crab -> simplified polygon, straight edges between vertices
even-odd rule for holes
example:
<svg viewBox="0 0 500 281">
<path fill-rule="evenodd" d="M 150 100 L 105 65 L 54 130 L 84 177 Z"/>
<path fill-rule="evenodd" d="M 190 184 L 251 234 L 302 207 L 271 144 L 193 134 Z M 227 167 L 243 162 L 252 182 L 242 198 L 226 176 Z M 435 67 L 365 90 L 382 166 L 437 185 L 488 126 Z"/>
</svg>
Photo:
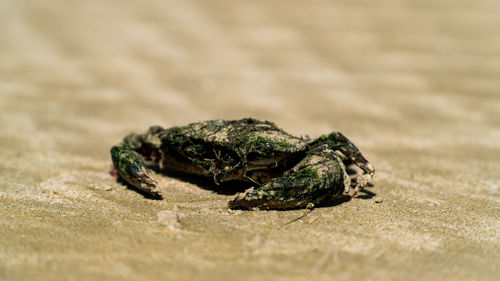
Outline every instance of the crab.
<svg viewBox="0 0 500 281">
<path fill-rule="evenodd" d="M 375 172 L 373 165 L 364 157 L 356 146 L 340 132 L 333 132 L 314 139 L 296 137 L 279 128 L 272 122 L 246 118 L 239 120 L 215 120 L 192 123 L 186 126 L 164 129 L 159 126 L 152 126 L 143 134 L 131 134 L 125 137 L 122 142 L 112 147 L 110 152 L 116 174 L 133 187 L 145 194 L 156 197 L 162 197 L 158 182 L 150 176 L 149 168 L 153 165 L 168 169 L 211 178 L 217 184 L 230 181 L 247 182 L 254 185 L 238 194 L 228 203 L 228 207 L 234 209 L 292 209 L 318 205 L 323 201 L 349 195 L 352 188 L 354 196 L 370 182 Z M 350 175 L 346 167 L 350 165 L 359 167 L 359 172 Z"/>
</svg>

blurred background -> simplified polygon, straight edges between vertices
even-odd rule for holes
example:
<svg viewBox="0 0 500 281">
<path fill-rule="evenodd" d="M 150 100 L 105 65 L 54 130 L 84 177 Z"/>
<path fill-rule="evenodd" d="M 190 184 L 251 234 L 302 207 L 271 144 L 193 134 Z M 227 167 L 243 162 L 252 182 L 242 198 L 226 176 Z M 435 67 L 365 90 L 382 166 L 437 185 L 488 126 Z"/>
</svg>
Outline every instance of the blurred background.
<svg viewBox="0 0 500 281">
<path fill-rule="evenodd" d="M 0 0 L 0 237 L 0 280 L 60 279 L 71 280 L 145 280 L 207 278 L 213 280 L 302 280 L 307 279 L 434 280 L 494 280 L 499 271 L 500 183 L 500 1 L 490 0 L 464 1 L 361 0 L 257 1 L 222 0 L 148 1 L 113 0 L 58 1 Z M 270 120 L 293 134 L 314 137 L 336 130 L 350 137 L 378 170 L 372 191 L 384 202 L 376 205 L 373 199 L 355 199 L 336 207 L 316 209 L 306 220 L 275 231 L 275 226 L 301 215 L 301 211 L 228 213 L 225 204 L 231 197 L 157 174 L 168 197 L 165 201 L 148 200 L 118 184 L 109 175 L 109 148 L 131 132 L 141 132 L 156 124 L 167 127 L 208 119 L 237 119 L 245 117 Z M 179 224 L 171 224 L 160 219 L 166 210 L 179 218 Z"/>
</svg>

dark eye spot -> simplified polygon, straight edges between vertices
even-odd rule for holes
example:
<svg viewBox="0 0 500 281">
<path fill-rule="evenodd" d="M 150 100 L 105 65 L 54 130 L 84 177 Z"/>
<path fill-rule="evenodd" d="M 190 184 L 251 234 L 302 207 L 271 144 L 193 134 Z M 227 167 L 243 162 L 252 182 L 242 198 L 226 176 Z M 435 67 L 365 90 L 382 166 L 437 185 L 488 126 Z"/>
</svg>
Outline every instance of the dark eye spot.
<svg viewBox="0 0 500 281">
<path fill-rule="evenodd" d="M 271 142 L 266 142 L 264 146 L 265 153 L 266 152 L 270 152 L 274 150 L 274 144 L 270 143 Z"/>
</svg>

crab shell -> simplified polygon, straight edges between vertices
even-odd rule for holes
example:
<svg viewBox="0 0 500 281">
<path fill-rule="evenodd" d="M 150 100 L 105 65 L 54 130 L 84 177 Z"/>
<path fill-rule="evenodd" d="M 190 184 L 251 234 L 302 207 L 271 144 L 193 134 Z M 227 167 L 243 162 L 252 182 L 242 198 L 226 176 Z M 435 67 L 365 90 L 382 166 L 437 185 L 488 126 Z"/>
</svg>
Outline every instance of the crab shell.
<svg viewBox="0 0 500 281">
<path fill-rule="evenodd" d="M 165 130 L 157 135 L 161 144 L 159 159 L 160 166 L 172 168 L 187 173 L 193 173 L 207 176 L 213 175 L 216 183 L 230 180 L 251 181 L 262 183 L 267 182 L 277 175 L 291 168 L 303 158 L 308 148 L 307 140 L 289 134 L 280 129 L 274 123 L 247 118 L 233 121 L 217 120 L 193 123 L 183 127 L 176 127 Z"/>
</svg>

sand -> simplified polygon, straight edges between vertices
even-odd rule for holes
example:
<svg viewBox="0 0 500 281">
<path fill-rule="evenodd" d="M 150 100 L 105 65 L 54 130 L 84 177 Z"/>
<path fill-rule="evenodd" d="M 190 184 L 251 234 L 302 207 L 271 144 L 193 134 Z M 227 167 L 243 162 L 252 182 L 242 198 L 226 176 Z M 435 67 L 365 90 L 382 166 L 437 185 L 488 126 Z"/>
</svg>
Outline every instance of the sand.
<svg viewBox="0 0 500 281">
<path fill-rule="evenodd" d="M 1 0 L 0 11 L 0 280 L 498 280 L 500 260 L 500 1 L 460 1 L 318 1 L 125 1 L 37 1 Z M 116 182 L 110 175 L 109 148 L 131 132 L 142 132 L 155 123 L 166 127 L 207 119 L 236 119 L 246 117 L 271 120 L 293 134 L 314 137 L 334 130 L 343 132 L 353 140 L 378 170 L 372 185 L 364 195 L 341 204 L 316 208 L 307 217 L 282 227 L 305 211 L 230 211 L 226 204 L 233 194 L 193 182 L 155 173 L 166 198 L 152 201 Z"/>
</svg>

